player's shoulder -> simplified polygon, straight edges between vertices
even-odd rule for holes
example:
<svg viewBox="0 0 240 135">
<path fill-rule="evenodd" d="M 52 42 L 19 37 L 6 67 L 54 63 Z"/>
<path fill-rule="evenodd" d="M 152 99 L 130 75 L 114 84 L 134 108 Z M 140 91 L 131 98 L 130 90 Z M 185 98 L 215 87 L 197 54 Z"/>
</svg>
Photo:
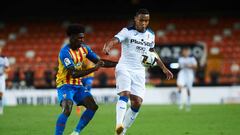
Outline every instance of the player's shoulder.
<svg viewBox="0 0 240 135">
<path fill-rule="evenodd" d="M 129 31 L 136 30 L 136 29 L 134 25 L 129 25 L 131 26 L 127 26 L 123 28 L 124 30 L 124 28 Z"/>
<path fill-rule="evenodd" d="M 0 55 L 0 58 L 6 58 L 8 57 L 4 55 Z"/>
<path fill-rule="evenodd" d="M 84 43 L 83 42 L 82 47 L 83 49 L 89 51 L 91 50 L 91 47 L 88 45 Z"/>
<path fill-rule="evenodd" d="M 60 51 L 65 50 L 69 50 L 70 49 L 69 44 L 64 44 L 61 49 Z"/>
<path fill-rule="evenodd" d="M 190 58 L 192 61 L 196 61 L 198 59 L 193 55 L 192 54 Z"/>
<path fill-rule="evenodd" d="M 147 32 L 152 33 L 150 34 L 155 35 L 154 31 L 149 27 L 147 28 Z"/>
<path fill-rule="evenodd" d="M 70 49 L 69 44 L 65 44 L 60 50 L 60 54 L 68 53 Z"/>
<path fill-rule="evenodd" d="M 189 57 L 191 59 L 195 59 L 195 57 L 192 53 Z"/>
<path fill-rule="evenodd" d="M 90 46 L 84 43 L 82 45 L 83 48 L 90 48 Z"/>
</svg>

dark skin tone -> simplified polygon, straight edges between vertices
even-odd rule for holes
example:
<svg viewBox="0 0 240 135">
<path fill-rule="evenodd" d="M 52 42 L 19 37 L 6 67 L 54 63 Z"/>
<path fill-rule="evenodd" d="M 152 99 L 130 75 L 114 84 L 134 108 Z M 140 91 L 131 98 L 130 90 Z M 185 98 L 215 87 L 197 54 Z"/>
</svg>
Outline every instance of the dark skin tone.
<svg viewBox="0 0 240 135">
<path fill-rule="evenodd" d="M 112 61 L 99 59 L 90 59 L 94 64 L 95 62 L 95 67 L 85 70 L 77 70 L 74 66 L 67 69 L 69 73 L 70 73 L 73 78 L 77 78 L 82 77 L 96 71 L 101 67 L 115 67 L 117 63 Z M 76 50 L 82 46 L 80 45 L 84 43 L 84 33 L 80 33 L 78 34 L 73 34 L 69 37 L 70 43 L 70 47 L 72 50 Z M 90 110 L 96 111 L 98 108 L 98 106 L 94 100 L 93 97 L 89 96 L 84 99 L 81 105 L 85 106 L 88 109 L 92 109 Z M 71 114 L 73 103 L 71 100 L 64 100 L 61 102 L 61 106 L 63 110 L 63 113 L 67 116 L 69 116 Z"/>
<path fill-rule="evenodd" d="M 148 14 L 139 14 L 134 17 L 135 27 L 138 32 L 145 32 L 148 26 L 150 18 L 150 15 Z M 120 96 L 125 96 L 129 97 L 131 102 L 131 106 L 136 109 L 139 109 L 143 101 L 144 100 L 140 97 L 135 95 L 132 95 L 129 91 L 125 90 L 127 91 L 123 91 L 117 94 Z M 116 38 L 112 38 L 111 40 L 107 42 L 104 46 L 103 51 L 106 55 L 108 55 L 110 51 L 113 46 L 119 43 L 118 39 Z M 173 78 L 173 74 L 167 69 L 160 58 L 160 56 L 157 60 L 158 65 L 159 65 L 165 74 L 168 80 Z M 155 50 L 153 49 L 148 50 L 151 51 L 155 52 Z"/>
</svg>

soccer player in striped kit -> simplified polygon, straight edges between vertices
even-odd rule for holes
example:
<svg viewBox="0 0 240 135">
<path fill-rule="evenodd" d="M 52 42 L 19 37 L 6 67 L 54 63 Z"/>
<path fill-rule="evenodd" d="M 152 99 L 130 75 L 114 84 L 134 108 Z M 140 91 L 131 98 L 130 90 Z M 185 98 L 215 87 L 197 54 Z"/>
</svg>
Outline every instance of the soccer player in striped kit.
<svg viewBox="0 0 240 135">
<path fill-rule="evenodd" d="M 59 116 L 57 120 L 55 131 L 55 135 L 62 135 L 64 131 L 66 123 L 68 118 L 71 113 L 73 104 L 86 106 L 86 110 L 83 113 L 75 129 L 71 135 L 78 135 L 83 129 L 90 121 L 93 117 L 98 108 L 98 107 L 93 98 L 90 92 L 83 86 L 81 81 L 82 77 L 87 75 L 97 70 L 101 67 L 115 67 L 116 63 L 117 62 L 113 62 L 105 60 L 101 60 L 84 42 L 84 34 L 85 30 L 83 26 L 79 24 L 73 24 L 68 27 L 66 32 L 70 42 L 63 47 L 60 51 L 58 59 L 58 70 L 56 82 L 57 85 L 58 99 L 62 108 L 62 112 Z M 86 59 L 88 59 L 95 63 L 95 66 L 86 70 L 82 69 L 82 62 Z"/>
</svg>

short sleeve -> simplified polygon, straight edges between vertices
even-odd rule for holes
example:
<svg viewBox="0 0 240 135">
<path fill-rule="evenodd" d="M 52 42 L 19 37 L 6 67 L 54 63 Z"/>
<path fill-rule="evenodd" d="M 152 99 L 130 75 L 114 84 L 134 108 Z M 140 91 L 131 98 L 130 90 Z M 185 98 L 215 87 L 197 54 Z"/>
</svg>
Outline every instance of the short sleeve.
<svg viewBox="0 0 240 135">
<path fill-rule="evenodd" d="M 197 61 L 195 57 L 192 57 L 192 63 L 193 65 L 197 65 Z"/>
<path fill-rule="evenodd" d="M 184 66 L 182 58 L 181 57 L 178 59 L 179 67 L 181 68 L 185 67 Z"/>
<path fill-rule="evenodd" d="M 127 30 L 127 28 L 123 28 L 119 33 L 114 36 L 116 38 L 120 41 L 118 42 L 123 42 L 127 37 L 128 28 Z"/>
<path fill-rule="evenodd" d="M 150 47 L 150 48 L 154 48 L 155 46 L 155 35 L 153 35 L 153 39 L 151 44 Z"/>
<path fill-rule="evenodd" d="M 73 60 L 71 56 L 67 50 L 68 49 L 62 49 L 60 52 L 59 56 L 60 60 L 63 64 L 65 68 L 68 68 L 74 66 L 74 64 Z"/>
<path fill-rule="evenodd" d="M 86 46 L 87 51 L 87 55 L 86 56 L 89 60 L 94 61 L 92 60 L 100 59 L 100 57 L 94 52 L 93 52 L 89 46 Z"/>
</svg>

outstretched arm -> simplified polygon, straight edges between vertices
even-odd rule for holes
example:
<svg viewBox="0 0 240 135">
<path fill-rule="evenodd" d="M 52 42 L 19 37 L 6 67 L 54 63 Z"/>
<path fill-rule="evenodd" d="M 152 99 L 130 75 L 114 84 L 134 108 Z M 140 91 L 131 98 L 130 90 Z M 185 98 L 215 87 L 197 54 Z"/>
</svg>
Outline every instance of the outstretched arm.
<svg viewBox="0 0 240 135">
<path fill-rule="evenodd" d="M 197 68 L 197 64 L 190 64 L 186 65 L 186 67 L 190 68 L 194 70 L 198 69 Z"/>
<path fill-rule="evenodd" d="M 117 62 L 116 62 L 104 59 L 100 59 L 104 62 L 104 66 L 103 67 L 109 68 L 114 67 L 119 63 Z"/>
<path fill-rule="evenodd" d="M 162 70 L 166 76 L 167 78 L 167 80 L 169 80 L 173 78 L 173 75 L 170 70 L 166 68 L 166 67 L 159 56 L 158 55 L 157 61 L 156 61 L 159 66 Z M 156 53 L 154 48 L 152 48 L 148 51 L 155 52 Z"/>
<path fill-rule="evenodd" d="M 70 67 L 67 69 L 69 73 L 70 73 L 73 78 L 77 78 L 85 76 L 93 72 L 98 70 L 98 69 L 104 65 L 104 62 L 102 61 L 98 61 L 95 66 L 95 67 L 85 70 L 77 70 L 74 66 Z"/>
<path fill-rule="evenodd" d="M 100 59 L 98 56 L 98 58 L 92 59 L 90 59 L 92 62 L 96 64 L 100 61 L 104 62 L 103 63 L 102 67 L 108 68 L 115 67 L 116 66 L 118 62 L 116 62 L 104 59 Z"/>
<path fill-rule="evenodd" d="M 114 38 L 111 39 L 111 40 L 104 44 L 103 51 L 106 55 L 109 55 L 109 53 L 111 49 L 114 45 L 119 43 L 119 40 L 118 39 L 114 37 Z"/>
</svg>

